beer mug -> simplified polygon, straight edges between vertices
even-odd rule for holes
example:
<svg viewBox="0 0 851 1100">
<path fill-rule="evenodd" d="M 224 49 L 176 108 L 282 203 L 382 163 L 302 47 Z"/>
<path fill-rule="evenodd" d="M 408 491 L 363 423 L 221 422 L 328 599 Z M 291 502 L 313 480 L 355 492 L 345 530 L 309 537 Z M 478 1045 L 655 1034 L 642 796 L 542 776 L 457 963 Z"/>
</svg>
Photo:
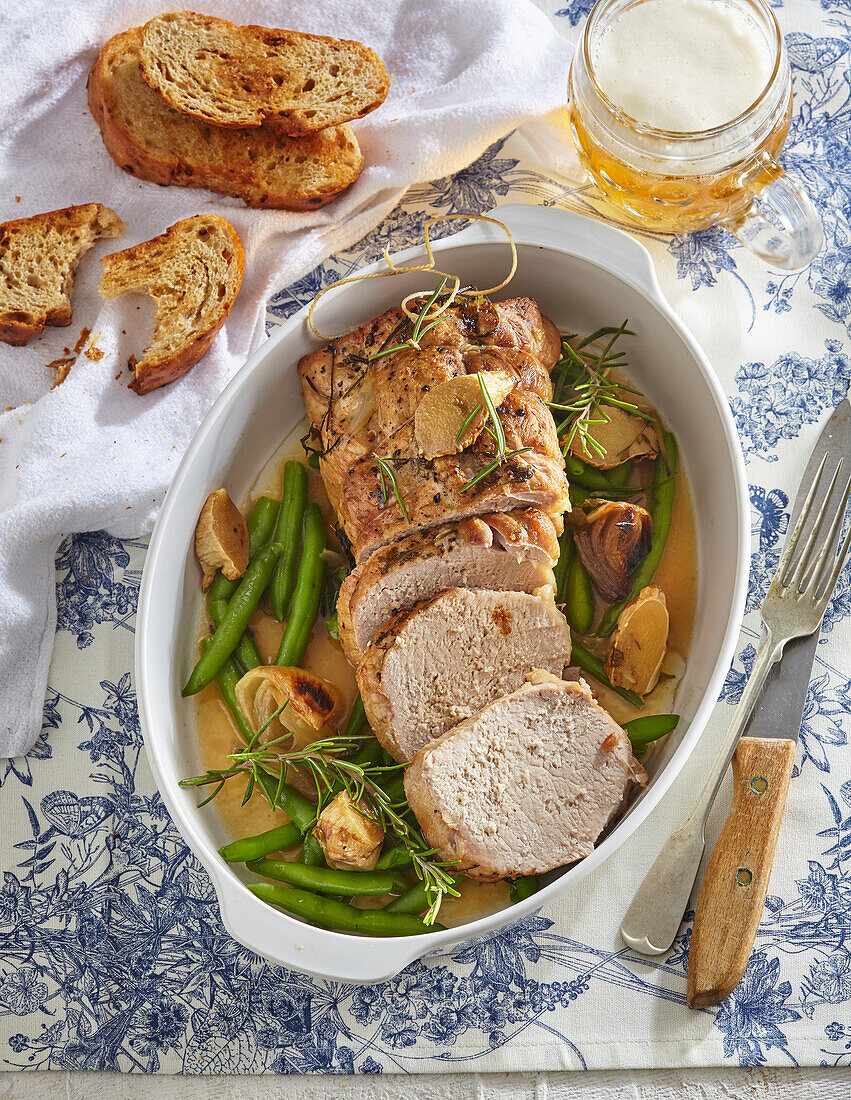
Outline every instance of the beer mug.
<svg viewBox="0 0 851 1100">
<path fill-rule="evenodd" d="M 631 220 L 655 232 L 683 233 L 719 224 L 729 229 L 749 249 L 773 267 L 792 271 L 805 266 L 819 253 L 823 239 L 819 218 L 808 196 L 776 163 L 791 122 L 792 86 L 790 65 L 776 18 L 765 0 L 599 0 L 589 16 L 570 70 L 570 125 L 580 160 L 601 192 Z M 706 52 L 701 93 L 695 94 L 695 71 L 685 73 L 692 84 L 676 89 L 679 75 L 677 35 L 683 30 L 682 57 L 692 48 Z M 672 61 L 662 69 L 641 65 L 641 50 L 655 33 Z M 623 100 L 630 101 L 634 112 L 679 123 L 673 129 L 640 120 L 626 111 Z M 694 121 L 703 110 L 714 123 L 705 128 Z M 755 50 L 753 63 L 741 64 L 741 50 Z M 697 17 L 708 19 L 706 41 L 702 41 Z M 729 120 L 719 121 L 725 109 L 734 113 Z"/>
</svg>

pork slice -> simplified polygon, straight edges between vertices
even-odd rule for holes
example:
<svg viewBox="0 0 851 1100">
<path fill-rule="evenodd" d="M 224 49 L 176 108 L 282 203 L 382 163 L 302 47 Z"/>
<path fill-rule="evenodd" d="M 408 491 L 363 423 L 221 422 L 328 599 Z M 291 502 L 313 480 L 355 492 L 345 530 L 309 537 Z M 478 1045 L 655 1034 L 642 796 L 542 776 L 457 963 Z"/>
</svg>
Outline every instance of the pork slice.
<svg viewBox="0 0 851 1100">
<path fill-rule="evenodd" d="M 557 533 L 552 518 L 535 509 L 499 515 L 488 515 L 421 531 L 381 548 L 351 572 L 342 585 L 337 604 L 340 642 L 348 658 L 354 666 L 387 618 L 451 587 L 532 592 L 556 585 L 552 570 L 558 555 Z"/>
<path fill-rule="evenodd" d="M 369 722 L 377 738 L 395 759 L 408 762 L 422 746 L 499 697 L 520 687 L 527 673 L 538 667 L 559 675 L 571 656 L 570 634 L 567 622 L 550 595 L 532 595 L 528 593 L 452 588 L 385 621 L 357 667 L 357 680 Z"/>
<path fill-rule="evenodd" d="M 586 857 L 605 828 L 621 810 L 634 784 L 647 782 L 647 774 L 632 753 L 628 735 L 594 699 L 585 681 L 562 682 L 546 674 L 533 674 L 532 681 L 499 698 L 419 751 L 406 771 L 405 793 L 428 843 L 471 878 L 485 880 L 539 874 Z"/>
</svg>

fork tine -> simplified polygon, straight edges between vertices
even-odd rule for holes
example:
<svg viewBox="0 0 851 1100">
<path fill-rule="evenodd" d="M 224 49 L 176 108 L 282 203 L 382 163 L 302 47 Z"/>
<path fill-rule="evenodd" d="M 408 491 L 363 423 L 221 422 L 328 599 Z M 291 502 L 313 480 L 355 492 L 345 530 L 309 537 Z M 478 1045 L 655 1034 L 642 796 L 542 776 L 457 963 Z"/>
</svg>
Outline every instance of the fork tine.
<svg viewBox="0 0 851 1100">
<path fill-rule="evenodd" d="M 846 484 L 827 536 L 823 543 L 817 559 L 807 571 L 806 576 L 802 578 L 798 588 L 798 592 L 802 594 L 807 588 L 812 587 L 813 592 L 818 590 L 824 577 L 832 566 L 837 544 L 840 537 L 846 509 L 851 491 L 851 479 Z"/>
<path fill-rule="evenodd" d="M 827 602 L 832 594 L 846 560 L 851 544 L 851 528 L 850 526 L 837 556 L 833 564 L 833 568 L 824 585 L 820 580 L 816 593 L 816 599 Z"/>
<path fill-rule="evenodd" d="M 800 592 L 804 576 L 809 570 L 817 540 L 820 536 L 832 495 L 837 482 L 842 463 L 841 458 L 832 478 L 824 498 L 817 512 L 800 554 L 796 554 L 793 562 L 787 571 L 788 577 L 784 577 L 784 581 L 790 587 L 797 584 Z"/>
<path fill-rule="evenodd" d="M 822 459 L 801 510 L 798 521 L 787 541 L 776 575 L 781 585 L 786 586 L 790 564 L 797 547 L 798 542 L 808 519 L 827 461 L 827 453 Z"/>
</svg>

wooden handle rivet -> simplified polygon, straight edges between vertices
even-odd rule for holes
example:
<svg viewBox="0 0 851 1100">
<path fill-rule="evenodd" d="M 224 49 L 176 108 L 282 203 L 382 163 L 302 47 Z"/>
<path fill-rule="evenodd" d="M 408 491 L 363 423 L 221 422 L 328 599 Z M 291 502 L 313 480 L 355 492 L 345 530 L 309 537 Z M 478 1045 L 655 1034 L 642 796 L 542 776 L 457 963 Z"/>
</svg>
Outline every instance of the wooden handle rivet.
<svg viewBox="0 0 851 1100">
<path fill-rule="evenodd" d="M 743 868 L 739 868 L 736 874 L 736 881 L 739 886 L 747 886 L 751 883 L 753 876 L 749 869 Z"/>
<path fill-rule="evenodd" d="M 767 780 L 761 776 L 755 776 L 750 782 L 750 787 L 752 791 L 758 795 L 762 795 L 766 793 L 769 785 Z"/>
</svg>

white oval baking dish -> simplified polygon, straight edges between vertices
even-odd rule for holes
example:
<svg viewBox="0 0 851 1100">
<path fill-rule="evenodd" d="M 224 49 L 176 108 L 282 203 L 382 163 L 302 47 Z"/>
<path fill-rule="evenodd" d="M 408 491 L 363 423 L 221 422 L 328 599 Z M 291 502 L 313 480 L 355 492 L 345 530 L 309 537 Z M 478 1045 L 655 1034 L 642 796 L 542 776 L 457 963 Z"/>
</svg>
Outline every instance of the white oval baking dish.
<svg viewBox="0 0 851 1100">
<path fill-rule="evenodd" d="M 311 975 L 350 982 L 375 982 L 389 978 L 412 960 L 470 937 L 481 937 L 532 912 L 584 879 L 630 836 L 667 791 L 699 737 L 718 696 L 739 635 L 747 586 L 749 543 L 748 494 L 741 451 L 724 394 L 704 354 L 662 296 L 648 251 L 632 237 L 599 222 L 559 210 L 517 205 L 500 207 L 494 214 L 510 227 L 518 248 L 518 273 L 503 295 L 530 294 L 560 327 L 584 332 L 626 317 L 637 336 L 630 343 L 630 371 L 637 385 L 653 400 L 678 438 L 696 509 L 700 576 L 696 628 L 688 667 L 676 704 L 684 720 L 649 764 L 650 782 L 592 854 L 524 902 L 461 927 L 417 937 L 368 939 L 313 928 L 259 901 L 246 888 L 238 870 L 223 863 L 216 850 L 227 839 L 214 806 L 197 809 L 198 791 L 179 788 L 179 779 L 201 771 L 191 702 L 179 694 L 190 670 L 201 606 L 198 568 L 192 552 L 196 519 L 209 491 L 224 484 L 237 501 L 247 493 L 263 465 L 303 415 L 296 370 L 299 357 L 316 346 L 302 309 L 277 330 L 226 388 L 198 430 L 166 496 L 146 557 L 137 621 L 136 681 L 147 752 L 156 782 L 175 823 L 215 884 L 225 925 L 237 940 L 266 958 Z M 469 228 L 434 245 L 438 268 L 460 274 L 463 282 L 488 287 L 503 278 L 509 258 L 504 236 L 496 227 L 474 222 Z M 341 332 L 398 303 L 405 293 L 430 285 L 434 279 L 415 275 L 350 284 L 328 293 L 318 310 L 323 331 Z M 419 261 L 420 248 L 393 257 L 400 264 Z"/>
</svg>

